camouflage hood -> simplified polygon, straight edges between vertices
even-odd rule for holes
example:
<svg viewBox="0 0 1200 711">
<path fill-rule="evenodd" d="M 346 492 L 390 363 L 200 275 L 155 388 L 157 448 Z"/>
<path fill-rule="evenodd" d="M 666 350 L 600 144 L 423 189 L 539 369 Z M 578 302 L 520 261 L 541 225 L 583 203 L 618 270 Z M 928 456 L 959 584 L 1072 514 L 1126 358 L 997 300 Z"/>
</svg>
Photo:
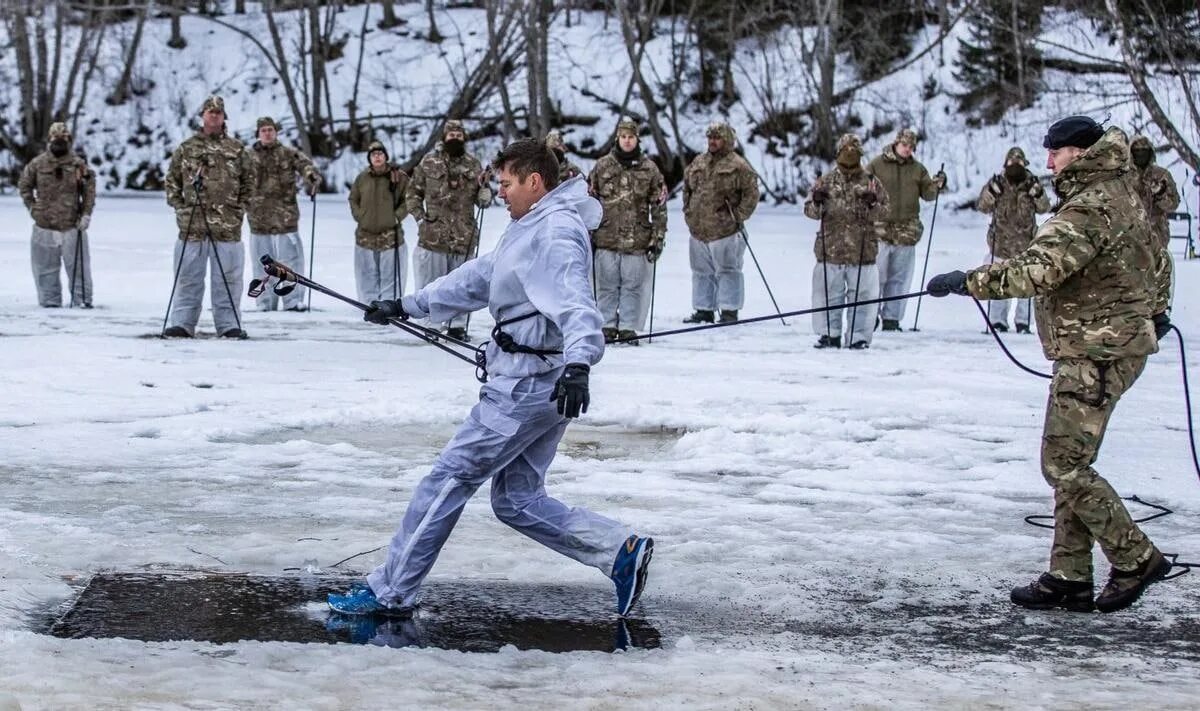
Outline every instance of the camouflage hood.
<svg viewBox="0 0 1200 711">
<path fill-rule="evenodd" d="M 1129 165 L 1129 147 L 1126 135 L 1119 127 L 1109 127 L 1101 138 L 1073 162 L 1064 168 L 1053 180 L 1055 190 L 1060 200 L 1065 201 L 1075 196 L 1090 184 L 1115 177 L 1126 171 Z"/>
</svg>

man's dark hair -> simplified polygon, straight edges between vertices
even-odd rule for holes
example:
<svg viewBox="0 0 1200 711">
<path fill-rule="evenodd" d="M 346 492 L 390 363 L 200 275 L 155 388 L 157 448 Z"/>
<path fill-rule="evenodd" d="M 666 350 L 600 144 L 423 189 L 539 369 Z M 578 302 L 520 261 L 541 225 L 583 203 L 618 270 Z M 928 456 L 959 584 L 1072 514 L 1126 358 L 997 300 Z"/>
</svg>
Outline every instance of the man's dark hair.
<svg viewBox="0 0 1200 711">
<path fill-rule="evenodd" d="M 531 138 L 522 138 L 511 143 L 500 151 L 492 162 L 492 166 L 496 171 L 505 170 L 516 175 L 522 183 L 533 173 L 540 174 L 547 190 L 551 190 L 559 184 L 559 163 L 554 153 L 541 142 Z"/>
</svg>

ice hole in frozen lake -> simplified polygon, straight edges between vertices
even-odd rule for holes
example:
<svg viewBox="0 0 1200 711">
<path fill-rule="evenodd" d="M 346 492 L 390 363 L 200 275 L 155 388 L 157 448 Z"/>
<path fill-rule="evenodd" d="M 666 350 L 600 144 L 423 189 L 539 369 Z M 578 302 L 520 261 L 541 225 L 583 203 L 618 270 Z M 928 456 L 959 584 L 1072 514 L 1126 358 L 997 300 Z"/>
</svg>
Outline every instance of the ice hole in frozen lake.
<svg viewBox="0 0 1200 711">
<path fill-rule="evenodd" d="M 224 434 L 210 437 L 210 441 L 217 443 L 274 444 L 300 440 L 326 445 L 344 443 L 366 450 L 382 452 L 403 451 L 409 459 L 420 459 L 420 449 L 431 460 L 456 431 L 458 423 L 397 423 L 346 424 L 276 429 L 246 434 Z M 663 457 L 686 432 L 680 429 L 665 427 L 628 427 L 613 425 L 585 425 L 572 423 L 567 429 L 559 448 L 559 453 L 573 458 L 606 460 L 619 459 L 650 460 Z"/>
<path fill-rule="evenodd" d="M 506 646 L 555 652 L 582 651 L 611 651 L 630 648 L 659 648 L 663 640 L 649 617 L 621 621 L 612 610 L 611 590 L 598 587 L 489 581 L 430 581 L 425 584 L 423 605 L 411 620 L 358 619 L 332 615 L 324 604 L 327 593 L 343 591 L 358 578 L 338 576 L 275 577 L 211 572 L 172 572 L 168 573 L 100 573 L 93 576 L 65 611 L 43 631 L 60 638 L 121 638 L 155 642 L 186 640 L 224 644 L 248 640 L 330 644 L 355 643 L 397 647 L 430 647 L 472 652 L 495 652 Z"/>
</svg>

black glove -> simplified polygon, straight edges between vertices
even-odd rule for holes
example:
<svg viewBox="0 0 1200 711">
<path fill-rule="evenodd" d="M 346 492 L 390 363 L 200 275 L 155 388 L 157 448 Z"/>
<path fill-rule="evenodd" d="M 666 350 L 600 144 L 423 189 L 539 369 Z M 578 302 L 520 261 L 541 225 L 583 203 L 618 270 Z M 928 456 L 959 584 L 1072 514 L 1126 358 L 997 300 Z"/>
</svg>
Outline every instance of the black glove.
<svg viewBox="0 0 1200 711">
<path fill-rule="evenodd" d="M 367 322 L 383 325 L 387 325 L 391 319 L 407 320 L 409 316 L 403 308 L 400 300 L 384 300 L 382 301 L 372 301 L 367 311 L 364 312 L 363 320 Z"/>
<path fill-rule="evenodd" d="M 588 386 L 589 366 L 582 363 L 569 363 L 565 368 L 563 373 L 556 383 L 550 397 L 551 402 L 557 400 L 557 412 L 569 418 L 577 418 L 581 412 L 587 413 L 590 400 Z"/>
<path fill-rule="evenodd" d="M 821 205 L 825 203 L 829 199 L 830 195 L 829 190 L 822 185 L 815 186 L 811 193 L 811 198 L 814 204 Z"/>
<path fill-rule="evenodd" d="M 866 190 L 859 195 L 859 197 L 867 207 L 873 207 L 879 200 L 877 193 L 873 190 Z"/>
<path fill-rule="evenodd" d="M 661 256 L 663 248 L 662 242 L 656 241 L 652 241 L 647 247 L 645 251 L 645 255 L 649 262 L 654 263 Z"/>
<path fill-rule="evenodd" d="M 1168 313 L 1164 312 L 1154 315 L 1152 318 L 1157 339 L 1160 340 L 1170 332 L 1172 326 Z"/>
<path fill-rule="evenodd" d="M 989 181 L 988 188 L 992 194 L 998 196 L 1002 194 L 1003 190 L 1003 185 L 1001 181 L 998 177 L 993 177 L 993 179 Z"/>
<path fill-rule="evenodd" d="M 926 287 L 930 295 L 934 297 L 943 297 L 952 293 L 960 295 L 970 295 L 966 285 L 967 274 L 959 270 L 937 275 L 930 279 Z"/>
</svg>

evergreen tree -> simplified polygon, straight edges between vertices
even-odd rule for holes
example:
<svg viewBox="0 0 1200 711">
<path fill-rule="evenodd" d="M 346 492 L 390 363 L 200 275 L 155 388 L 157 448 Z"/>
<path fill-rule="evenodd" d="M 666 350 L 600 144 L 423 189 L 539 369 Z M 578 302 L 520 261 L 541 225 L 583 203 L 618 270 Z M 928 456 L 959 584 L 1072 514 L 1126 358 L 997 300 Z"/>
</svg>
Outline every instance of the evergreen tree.
<svg viewBox="0 0 1200 711">
<path fill-rule="evenodd" d="M 1031 105 L 1039 90 L 1042 66 L 1041 55 L 1033 42 L 1040 32 L 1044 0 L 978 0 L 968 17 L 970 38 L 961 42 L 955 77 L 967 88 L 961 99 L 961 108 L 973 114 L 977 120 L 992 123 L 998 121 L 1005 111 L 1011 106 L 1026 107 Z"/>
</svg>

